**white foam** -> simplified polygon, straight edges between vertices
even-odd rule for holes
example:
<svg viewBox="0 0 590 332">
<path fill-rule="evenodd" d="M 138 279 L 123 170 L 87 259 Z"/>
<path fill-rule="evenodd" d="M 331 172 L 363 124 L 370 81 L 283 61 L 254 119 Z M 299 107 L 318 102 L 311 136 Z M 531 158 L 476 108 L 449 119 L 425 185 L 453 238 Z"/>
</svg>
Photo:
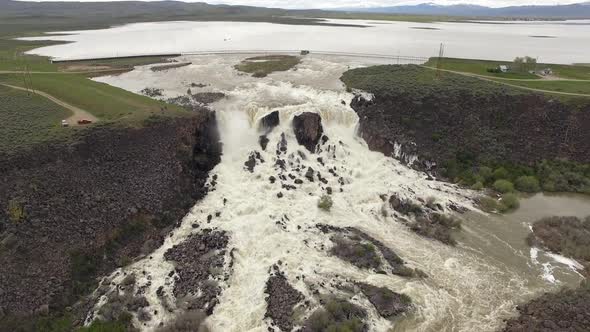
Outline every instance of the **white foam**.
<svg viewBox="0 0 590 332">
<path fill-rule="evenodd" d="M 571 269 L 574 270 L 583 270 L 584 266 L 575 260 L 570 258 L 565 257 L 558 254 L 550 253 L 546 253 L 547 256 L 551 258 L 556 262 L 565 265 Z"/>
</svg>

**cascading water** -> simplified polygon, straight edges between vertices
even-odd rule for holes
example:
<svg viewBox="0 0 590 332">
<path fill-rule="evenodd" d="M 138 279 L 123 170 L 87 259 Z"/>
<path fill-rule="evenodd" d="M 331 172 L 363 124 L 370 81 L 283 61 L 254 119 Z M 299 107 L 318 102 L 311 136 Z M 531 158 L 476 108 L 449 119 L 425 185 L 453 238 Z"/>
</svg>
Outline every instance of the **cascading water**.
<svg viewBox="0 0 590 332">
<path fill-rule="evenodd" d="M 336 78 L 348 67 L 345 63 L 319 58 L 305 60 L 296 71 L 274 74 L 262 80 L 237 75 L 231 67 L 236 58 L 192 58 L 193 65 L 175 70 L 174 74 L 156 73 L 141 69 L 115 78 L 103 78 L 107 82 L 137 91 L 144 87 L 138 85 L 140 75 L 176 75 L 176 85 L 170 84 L 171 78 L 151 77 L 147 81 L 164 82 L 160 87 L 171 96 L 184 92 L 187 82 L 204 79 L 212 85 L 209 89 L 221 90 L 227 97 L 211 106 L 216 110 L 223 148 L 222 160 L 211 173 L 209 183 L 211 190 L 191 211 L 158 249 L 144 258 L 113 273 L 107 280 L 120 288 L 128 274 L 136 276 L 133 292 L 141 291 L 149 304 L 150 321 L 133 320 L 137 327 L 150 332 L 182 311 L 174 294 L 175 284 L 186 281 L 166 255 L 168 251 L 207 229 L 227 235 L 227 248 L 218 252 L 217 266 L 204 277 L 220 290 L 206 323 L 212 331 L 267 331 L 271 320 L 265 316 L 267 309 L 265 289 L 271 267 L 278 263 L 288 282 L 310 302 L 300 317 L 305 317 L 319 306 L 319 294 L 334 294 L 345 297 L 368 311 L 368 327 L 373 331 L 492 331 L 502 326 L 502 320 L 513 314 L 515 304 L 539 292 L 546 284 L 538 277 L 541 267 L 530 262 L 527 256 L 515 250 L 516 261 L 505 262 L 490 252 L 513 249 L 511 245 L 486 234 L 486 229 L 465 220 L 458 246 L 452 247 L 413 233 L 393 213 L 384 197 L 394 194 L 417 201 L 432 196 L 448 214 L 450 204 L 472 210 L 472 193 L 447 183 L 429 180 L 426 174 L 410 169 L 394 159 L 369 150 L 363 140 L 356 135 L 357 114 L 348 106 L 354 95 L 345 91 Z M 428 278 L 411 278 L 359 268 L 330 254 L 333 241 L 318 228 L 318 224 L 339 227 L 353 227 L 378 240 L 399 255 L 408 266 L 426 272 Z M 392 321 L 381 317 L 365 296 L 347 294 L 339 285 L 361 282 L 389 289 L 410 296 L 415 307 L 408 315 Z M 318 153 L 311 153 L 297 143 L 292 124 L 293 117 L 304 112 L 319 113 L 327 141 L 319 144 Z M 260 119 L 277 110 L 281 123 L 267 134 L 268 144 L 264 151 L 260 144 Z M 334 202 L 329 212 L 318 208 L 318 202 L 323 195 L 330 195 Z M 251 154 L 254 166 L 251 172 L 244 166 Z M 192 290 L 197 298 L 206 293 L 205 288 Z M 305 175 L 309 168 L 314 169 L 313 182 Z M 95 307 L 99 308 L 107 301 L 104 295 Z M 280 149 L 286 143 L 286 152 Z"/>
</svg>

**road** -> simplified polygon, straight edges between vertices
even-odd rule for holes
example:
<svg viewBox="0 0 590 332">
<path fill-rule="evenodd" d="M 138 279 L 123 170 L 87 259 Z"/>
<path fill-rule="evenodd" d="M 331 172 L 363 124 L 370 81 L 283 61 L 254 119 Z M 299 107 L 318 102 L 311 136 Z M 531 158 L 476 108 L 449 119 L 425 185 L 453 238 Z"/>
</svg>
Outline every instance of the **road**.
<svg viewBox="0 0 590 332">
<path fill-rule="evenodd" d="M 573 96 L 586 97 L 590 97 L 590 94 L 574 93 L 540 89 L 527 87 L 519 85 L 503 82 L 504 80 L 519 81 L 529 81 L 534 82 L 543 81 L 540 79 L 509 79 L 501 78 L 495 79 L 488 76 L 471 73 L 442 69 L 440 69 L 441 71 L 448 72 L 465 76 L 477 78 L 483 80 L 492 82 L 516 88 L 537 92 L 555 94 Z M 554 81 L 569 81 L 586 82 L 590 82 L 590 80 L 564 79 L 551 80 Z M 433 70 L 437 70 L 437 68 L 428 66 L 423 66 L 421 67 Z"/>
<path fill-rule="evenodd" d="M 41 91 L 35 90 L 28 90 L 25 88 L 8 84 L 0 83 L 0 85 L 19 90 L 26 91 L 31 91 L 46 98 L 59 105 L 73 112 L 73 115 L 66 119 L 65 120 L 72 126 L 78 126 L 77 121 L 84 119 L 89 120 L 93 122 L 97 122 L 100 120 L 90 113 L 75 106 L 69 104 L 51 95 Z"/>
</svg>

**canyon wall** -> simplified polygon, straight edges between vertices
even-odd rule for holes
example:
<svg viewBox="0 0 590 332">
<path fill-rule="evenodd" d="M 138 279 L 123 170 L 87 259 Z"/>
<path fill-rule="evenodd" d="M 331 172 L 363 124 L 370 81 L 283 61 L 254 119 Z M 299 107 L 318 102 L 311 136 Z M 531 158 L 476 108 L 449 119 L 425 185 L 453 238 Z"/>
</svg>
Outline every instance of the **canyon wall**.
<svg viewBox="0 0 590 332">
<path fill-rule="evenodd" d="M 108 273 L 118 266 L 125 265 L 139 255 L 148 253 L 160 244 L 167 233 L 207 191 L 208 172 L 220 161 L 221 148 L 214 112 L 201 112 L 190 118 L 160 118 L 141 128 L 97 127 L 88 129 L 76 143 L 45 146 L 10 156 L 0 156 L 0 274 L 0 318 L 49 313 L 62 310 L 93 289 L 96 284 L 96 277 Z"/>
</svg>

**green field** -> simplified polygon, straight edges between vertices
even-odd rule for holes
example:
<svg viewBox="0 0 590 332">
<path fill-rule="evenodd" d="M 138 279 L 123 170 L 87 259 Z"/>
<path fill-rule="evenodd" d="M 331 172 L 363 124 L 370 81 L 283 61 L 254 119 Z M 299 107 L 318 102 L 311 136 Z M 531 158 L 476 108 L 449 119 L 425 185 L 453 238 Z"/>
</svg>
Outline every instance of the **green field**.
<svg viewBox="0 0 590 332">
<path fill-rule="evenodd" d="M 90 80 L 83 75 L 45 74 L 31 74 L 34 89 L 45 92 L 65 102 L 83 109 L 98 117 L 101 121 L 118 122 L 135 125 L 152 115 L 184 116 L 190 113 L 176 106 L 168 104 L 112 86 Z M 0 75 L 0 82 L 24 87 L 22 76 L 17 74 Z M 162 111 L 163 107 L 167 109 Z"/>
<path fill-rule="evenodd" d="M 496 79 L 496 81 L 503 83 L 520 86 L 528 88 L 535 89 L 569 93 L 590 95 L 590 81 L 579 81 L 557 80 L 541 80 L 519 81 Z"/>
<path fill-rule="evenodd" d="M 32 49 L 51 45 L 60 44 L 60 42 L 42 41 L 21 41 L 12 39 L 8 36 L 4 36 L 0 35 L 0 71 L 17 71 L 24 70 L 26 66 L 31 71 L 57 71 L 58 67 L 52 63 L 45 57 L 24 54 L 23 53 Z"/>
<path fill-rule="evenodd" d="M 0 86 L 0 130 L 0 153 L 7 153 L 18 150 L 26 149 L 36 144 L 51 141 L 57 141 L 69 138 L 75 135 L 75 129 L 71 128 L 63 128 L 60 124 L 61 120 L 69 117 L 72 113 L 65 109 L 41 96 L 35 94 Z"/>
<path fill-rule="evenodd" d="M 511 65 L 513 62 L 501 61 L 497 61 L 470 59 L 448 58 L 442 58 L 441 65 L 442 69 L 500 78 L 517 79 L 541 79 L 541 77 L 527 72 L 490 73 L 486 71 L 490 68 L 495 68 L 500 65 Z M 564 79 L 585 79 L 590 80 L 590 67 L 582 65 L 572 65 L 550 64 L 541 63 L 536 65 L 537 69 L 551 68 L 554 76 Z M 432 67 L 437 67 L 438 62 L 438 58 L 433 57 L 424 65 Z"/>
<path fill-rule="evenodd" d="M 538 79 L 538 76 L 527 72 L 523 73 L 491 73 L 487 72 L 487 69 L 498 67 L 500 65 L 510 65 L 512 62 L 500 61 L 494 61 L 470 59 L 446 58 L 442 58 L 441 63 L 441 68 L 447 70 L 463 72 L 493 77 L 520 79 Z M 431 57 L 425 64 L 426 66 L 433 67 L 437 67 L 439 59 L 435 57 Z"/>
<path fill-rule="evenodd" d="M 367 91 L 385 93 L 393 92 L 397 93 L 402 92 L 418 95 L 427 94 L 432 91 L 436 91 L 439 94 L 450 94 L 469 93 L 482 95 L 503 93 L 504 94 L 519 94 L 526 91 L 523 90 L 495 83 L 487 80 L 451 73 L 445 73 L 438 77 L 436 71 L 415 65 L 382 65 L 352 70 L 345 72 L 341 79 L 345 83 L 347 87 L 359 89 Z"/>
</svg>

